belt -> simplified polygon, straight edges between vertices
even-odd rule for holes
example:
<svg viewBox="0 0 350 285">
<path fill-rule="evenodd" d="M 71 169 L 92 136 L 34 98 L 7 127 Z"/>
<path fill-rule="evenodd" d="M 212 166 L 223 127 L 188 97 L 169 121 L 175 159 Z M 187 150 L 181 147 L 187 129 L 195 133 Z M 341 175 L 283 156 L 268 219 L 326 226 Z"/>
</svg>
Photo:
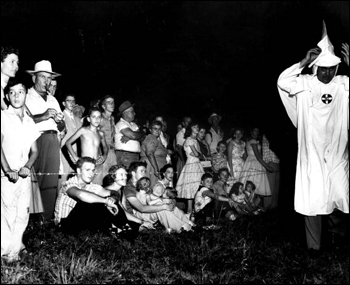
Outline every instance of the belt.
<svg viewBox="0 0 350 285">
<path fill-rule="evenodd" d="M 140 154 L 140 152 L 134 152 L 122 150 L 117 150 L 115 151 L 128 153 L 135 154 Z"/>
<path fill-rule="evenodd" d="M 44 134 L 57 134 L 57 131 L 53 130 L 47 130 L 45 131 L 41 131 L 42 136 Z"/>
</svg>

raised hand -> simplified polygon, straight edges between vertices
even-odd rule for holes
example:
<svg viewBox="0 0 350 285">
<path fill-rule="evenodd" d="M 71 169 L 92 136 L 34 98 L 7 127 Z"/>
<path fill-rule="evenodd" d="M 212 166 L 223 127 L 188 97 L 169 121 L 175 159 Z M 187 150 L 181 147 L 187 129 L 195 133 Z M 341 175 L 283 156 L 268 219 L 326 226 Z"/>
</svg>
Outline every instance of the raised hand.
<svg viewBox="0 0 350 285">
<path fill-rule="evenodd" d="M 300 62 L 300 66 L 301 68 L 307 65 L 317 58 L 320 53 L 321 53 L 321 49 L 318 47 L 309 49 L 304 59 Z"/>
<path fill-rule="evenodd" d="M 349 66 L 349 44 L 347 43 L 342 43 L 342 50 L 341 52 L 343 55 L 344 62 Z"/>
</svg>

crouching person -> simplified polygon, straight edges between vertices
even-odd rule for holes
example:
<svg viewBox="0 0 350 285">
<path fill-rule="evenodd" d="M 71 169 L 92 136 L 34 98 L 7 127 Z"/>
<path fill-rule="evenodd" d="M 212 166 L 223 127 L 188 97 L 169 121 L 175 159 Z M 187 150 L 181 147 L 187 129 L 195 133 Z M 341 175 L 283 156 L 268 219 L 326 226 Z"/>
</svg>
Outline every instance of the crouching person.
<svg viewBox="0 0 350 285">
<path fill-rule="evenodd" d="M 89 230 L 93 232 L 98 232 L 111 233 L 120 237 L 124 237 L 129 240 L 133 241 L 137 236 L 143 221 L 131 215 L 127 216 L 120 204 L 116 196 L 111 196 L 111 191 L 105 189 L 101 186 L 92 182 L 95 174 L 95 170 L 96 160 L 89 157 L 82 157 L 76 162 L 77 173 L 74 177 L 63 183 L 60 189 L 55 208 L 55 223 L 64 233 L 71 234 L 77 234 L 84 230 Z"/>
</svg>

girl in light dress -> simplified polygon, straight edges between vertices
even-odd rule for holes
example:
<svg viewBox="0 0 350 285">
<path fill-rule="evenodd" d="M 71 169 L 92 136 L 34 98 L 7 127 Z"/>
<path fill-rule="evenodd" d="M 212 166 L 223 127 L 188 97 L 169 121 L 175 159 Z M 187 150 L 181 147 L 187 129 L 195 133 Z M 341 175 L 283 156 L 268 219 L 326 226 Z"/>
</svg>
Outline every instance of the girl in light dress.
<svg viewBox="0 0 350 285">
<path fill-rule="evenodd" d="M 159 221 L 166 229 L 168 233 L 175 232 L 179 233 L 183 231 L 190 231 L 194 225 L 187 217 L 178 207 L 174 207 L 174 211 L 161 211 L 156 213 L 158 217 Z M 143 177 L 138 180 L 135 187 L 139 190 L 136 196 L 141 202 L 146 205 L 157 205 L 166 203 L 161 198 L 170 199 L 169 195 L 167 195 L 168 191 L 164 191 L 162 198 L 158 196 L 153 193 L 150 187 L 151 183 L 149 177 Z"/>
<path fill-rule="evenodd" d="M 239 181 L 244 185 L 248 180 L 253 182 L 256 187 L 255 193 L 261 197 L 263 201 L 264 197 L 271 196 L 271 191 L 270 186 L 268 181 L 267 172 L 273 172 L 273 168 L 266 163 L 262 158 L 261 151 L 261 145 L 258 139 L 259 137 L 259 128 L 253 128 L 251 132 L 251 139 L 247 143 L 246 148 L 248 156 L 244 164 L 240 177 Z"/>
<path fill-rule="evenodd" d="M 246 152 L 245 150 L 246 144 L 243 140 L 242 142 L 243 133 L 241 129 L 237 128 L 238 129 L 235 129 L 233 133 L 233 137 L 228 144 L 228 162 L 231 175 L 232 179 L 233 177 L 233 182 L 237 182 L 238 181 L 244 165 L 244 162 L 246 158 Z"/>
<path fill-rule="evenodd" d="M 187 214 L 191 214 L 193 210 L 193 200 L 201 181 L 201 177 L 204 173 L 204 170 L 200 162 L 199 157 L 201 156 L 200 149 L 198 142 L 196 138 L 199 131 L 199 126 L 197 122 L 192 122 L 186 129 L 184 137 L 185 137 L 184 149 L 186 153 L 187 158 L 186 163 L 182 170 L 176 185 L 176 189 L 178 193 L 178 197 L 181 198 L 187 199 Z"/>
</svg>

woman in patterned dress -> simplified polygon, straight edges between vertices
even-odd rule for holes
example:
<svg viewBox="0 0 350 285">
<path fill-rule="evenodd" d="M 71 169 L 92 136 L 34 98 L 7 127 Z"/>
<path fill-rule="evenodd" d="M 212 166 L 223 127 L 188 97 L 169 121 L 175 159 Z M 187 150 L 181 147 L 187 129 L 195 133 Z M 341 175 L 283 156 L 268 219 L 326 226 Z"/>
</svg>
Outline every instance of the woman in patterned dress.
<svg viewBox="0 0 350 285">
<path fill-rule="evenodd" d="M 186 129 L 184 137 L 185 137 L 184 149 L 187 157 L 186 163 L 181 172 L 179 178 L 177 182 L 176 189 L 178 193 L 178 198 L 182 198 L 187 199 L 187 212 L 188 214 L 192 213 L 193 207 L 193 200 L 196 193 L 200 184 L 202 175 L 204 174 L 204 170 L 200 162 L 199 157 L 201 156 L 200 149 L 198 142 L 196 139 L 199 129 L 198 123 L 192 122 Z"/>
<path fill-rule="evenodd" d="M 253 182 L 256 186 L 255 192 L 262 198 L 264 208 L 264 197 L 271 196 L 271 191 L 267 175 L 268 171 L 272 173 L 275 170 L 262 159 L 261 148 L 262 148 L 259 139 L 259 128 L 253 128 L 251 132 L 251 137 L 246 146 L 247 154 L 248 156 L 244 164 L 243 169 L 241 173 L 239 181 L 245 185 L 246 181 L 249 180 Z"/>
<path fill-rule="evenodd" d="M 243 140 L 242 142 L 243 133 L 241 129 L 238 128 L 234 130 L 232 139 L 228 144 L 228 162 L 231 175 L 232 178 L 234 183 L 238 181 L 246 158 L 246 153 L 245 148 L 246 144 Z"/>
</svg>

